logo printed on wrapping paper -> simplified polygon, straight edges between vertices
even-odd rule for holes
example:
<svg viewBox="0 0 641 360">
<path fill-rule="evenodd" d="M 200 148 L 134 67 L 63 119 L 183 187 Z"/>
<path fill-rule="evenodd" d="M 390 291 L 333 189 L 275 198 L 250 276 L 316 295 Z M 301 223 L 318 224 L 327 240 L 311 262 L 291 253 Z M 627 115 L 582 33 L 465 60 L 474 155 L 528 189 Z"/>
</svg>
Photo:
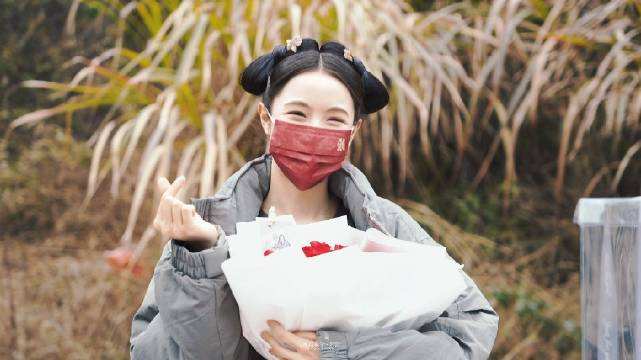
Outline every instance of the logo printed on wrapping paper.
<svg viewBox="0 0 641 360">
<path fill-rule="evenodd" d="M 337 151 L 342 152 L 345 150 L 345 142 L 344 138 L 339 138 L 337 144 Z"/>
<path fill-rule="evenodd" d="M 292 246 L 291 245 L 291 243 L 286 239 L 284 234 L 280 233 L 281 234 L 273 233 L 273 244 L 272 248 L 275 249 L 280 249 L 288 247 Z"/>
</svg>

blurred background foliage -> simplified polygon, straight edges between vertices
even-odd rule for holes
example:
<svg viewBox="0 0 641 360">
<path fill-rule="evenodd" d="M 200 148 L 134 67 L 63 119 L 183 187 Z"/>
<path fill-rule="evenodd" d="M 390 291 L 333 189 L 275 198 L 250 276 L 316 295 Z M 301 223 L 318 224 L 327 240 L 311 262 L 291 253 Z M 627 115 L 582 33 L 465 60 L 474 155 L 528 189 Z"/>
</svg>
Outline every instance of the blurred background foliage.
<svg viewBox="0 0 641 360">
<path fill-rule="evenodd" d="M 186 175 L 189 183 L 183 197 L 211 195 L 238 166 L 261 153 L 265 143 L 256 119 L 257 98 L 244 93 L 236 81 L 244 66 L 294 34 L 344 42 L 390 88 L 391 105 L 366 120 L 351 159 L 365 172 L 379 194 L 397 201 L 464 265 L 499 312 L 502 321 L 492 358 L 579 358 L 578 232 L 571 219 L 574 207 L 580 196 L 636 196 L 641 192 L 641 115 L 641 1 L 532 0 L 458 1 L 287 1 L 67 0 L 4 0 L 1 7 L 0 108 L 0 227 L 3 283 L 0 331 L 0 356 L 17 358 L 68 357 L 128 357 L 129 320 L 139 304 L 162 244 L 150 224 L 158 197 L 153 186 L 154 177 Z M 103 259 L 104 251 L 117 247 L 132 249 L 134 261 L 143 265 L 143 276 L 111 270 Z"/>
</svg>

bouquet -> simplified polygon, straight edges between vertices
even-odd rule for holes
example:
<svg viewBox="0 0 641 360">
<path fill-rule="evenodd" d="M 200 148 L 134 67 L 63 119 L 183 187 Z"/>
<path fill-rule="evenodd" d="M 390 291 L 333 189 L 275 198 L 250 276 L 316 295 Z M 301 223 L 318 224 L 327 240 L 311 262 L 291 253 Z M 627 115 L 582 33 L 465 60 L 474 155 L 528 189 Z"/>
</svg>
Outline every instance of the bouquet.
<svg viewBox="0 0 641 360">
<path fill-rule="evenodd" d="M 462 274 L 462 266 L 448 256 L 445 247 L 420 244 L 390 237 L 373 228 L 362 231 L 349 226 L 345 216 L 308 224 L 297 225 L 291 215 L 258 217 L 254 222 L 237 222 L 237 233 L 228 237 L 230 258 L 223 262 L 222 268 L 239 307 L 243 335 L 264 358 L 275 359 L 269 352 L 269 345 L 258 335 L 268 328 L 267 319 L 278 320 L 288 331 L 326 329 L 347 331 L 360 327 L 376 326 L 396 330 L 417 329 L 426 322 L 434 320 L 462 293 L 466 286 Z"/>
</svg>

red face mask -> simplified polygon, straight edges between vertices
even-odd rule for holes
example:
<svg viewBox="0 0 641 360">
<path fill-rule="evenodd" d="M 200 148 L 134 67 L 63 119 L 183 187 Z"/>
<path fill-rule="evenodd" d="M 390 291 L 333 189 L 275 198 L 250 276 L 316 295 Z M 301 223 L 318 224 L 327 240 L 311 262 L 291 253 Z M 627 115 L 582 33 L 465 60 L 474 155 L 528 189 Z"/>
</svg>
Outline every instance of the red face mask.
<svg viewBox="0 0 641 360">
<path fill-rule="evenodd" d="M 309 189 L 323 180 L 332 173 L 339 169 L 349 150 L 349 142 L 352 130 L 344 130 L 320 128 L 307 125 L 289 123 L 275 118 L 269 146 L 269 150 L 279 168 L 300 191 Z"/>
</svg>

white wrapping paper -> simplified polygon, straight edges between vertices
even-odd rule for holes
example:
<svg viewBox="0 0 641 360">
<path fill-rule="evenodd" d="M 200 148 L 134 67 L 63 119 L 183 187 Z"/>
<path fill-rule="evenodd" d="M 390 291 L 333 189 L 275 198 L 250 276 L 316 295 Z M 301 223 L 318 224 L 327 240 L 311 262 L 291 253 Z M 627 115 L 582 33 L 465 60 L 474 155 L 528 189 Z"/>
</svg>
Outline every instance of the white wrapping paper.
<svg viewBox="0 0 641 360">
<path fill-rule="evenodd" d="M 447 255 L 445 247 L 420 244 L 392 238 L 373 228 L 363 231 L 347 226 L 346 216 L 305 225 L 296 225 L 292 217 L 281 216 L 274 218 L 257 218 L 256 222 L 238 223 L 237 234 L 229 237 L 230 258 L 221 265 L 239 307 L 243 335 L 262 356 L 269 359 L 276 359 L 269 352 L 269 345 L 260 336 L 261 331 L 268 330 L 267 319 L 277 320 L 289 331 L 301 330 L 312 331 L 323 328 L 335 330 L 349 330 L 359 327 L 389 327 L 412 323 L 411 319 L 419 316 L 426 321 L 436 319 L 465 289 L 461 266 Z M 307 258 L 301 249 L 312 240 L 349 246 L 342 249 Z M 272 254 L 264 257 L 263 253 L 266 248 L 275 249 Z"/>
</svg>

